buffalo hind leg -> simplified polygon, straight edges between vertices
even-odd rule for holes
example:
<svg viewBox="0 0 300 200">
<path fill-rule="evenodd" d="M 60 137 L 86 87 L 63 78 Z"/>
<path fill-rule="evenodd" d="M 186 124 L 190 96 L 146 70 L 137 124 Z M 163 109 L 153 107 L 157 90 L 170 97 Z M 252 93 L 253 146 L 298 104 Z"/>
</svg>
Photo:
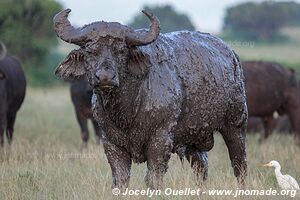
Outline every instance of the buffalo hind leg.
<svg viewBox="0 0 300 200">
<path fill-rule="evenodd" d="M 287 114 L 289 118 L 291 125 L 291 129 L 294 135 L 296 140 L 295 140 L 300 146 L 300 109 L 299 105 L 291 106 L 295 104 L 291 104 L 287 109 Z"/>
<path fill-rule="evenodd" d="M 7 118 L 7 127 L 6 134 L 9 146 L 10 145 L 11 145 L 13 139 L 14 125 L 16 117 L 16 112 L 12 112 L 11 114 L 10 112 Z"/>
<path fill-rule="evenodd" d="M 295 141 L 299 146 L 300 144 L 300 126 L 298 118 L 299 117 L 295 115 L 299 115 L 299 113 L 293 113 L 295 112 L 291 113 L 291 111 L 288 115 L 291 123 L 291 129 L 295 139 Z"/>
<path fill-rule="evenodd" d="M 131 166 L 131 159 L 130 155 L 126 150 L 121 147 L 119 147 L 107 141 L 104 141 L 103 144 L 105 152 L 105 156 L 106 155 L 112 171 L 112 177 L 113 179 L 112 188 L 116 188 L 123 189 L 127 188 L 129 183 Z"/>
<path fill-rule="evenodd" d="M 245 135 L 246 125 L 244 125 L 240 128 L 234 127 L 230 127 L 225 130 L 226 131 L 222 134 L 229 152 L 229 155 L 233 169 L 234 169 L 234 173 L 237 178 L 240 187 L 244 187 L 245 185 L 245 179 L 247 172 L 246 154 L 245 143 Z"/>
<path fill-rule="evenodd" d="M 264 137 L 261 137 L 260 142 L 261 142 L 267 139 L 272 133 L 274 125 L 274 120 L 273 115 L 271 115 L 263 117 L 264 133 Z"/>
<path fill-rule="evenodd" d="M 206 179 L 207 181 L 208 173 L 208 156 L 207 152 L 200 152 L 196 149 L 192 147 L 188 147 L 185 153 L 185 155 L 188 161 L 191 165 L 193 171 L 196 176 L 197 180 L 197 184 L 201 187 L 203 183 Z"/>
<path fill-rule="evenodd" d="M 81 135 L 83 143 L 82 142 L 81 150 L 86 149 L 87 147 L 88 142 L 89 138 L 89 134 L 87 122 L 87 118 L 84 116 L 83 116 L 81 112 L 76 109 L 76 118 L 79 124 L 81 131 Z"/>
<path fill-rule="evenodd" d="M 164 176 L 167 171 L 168 167 L 168 162 L 171 156 L 171 152 L 173 147 L 173 141 L 167 131 L 162 131 L 152 138 L 148 146 L 147 153 L 147 173 L 145 177 L 145 181 L 148 188 L 153 189 L 158 189 L 162 187 L 163 179 Z"/>
</svg>

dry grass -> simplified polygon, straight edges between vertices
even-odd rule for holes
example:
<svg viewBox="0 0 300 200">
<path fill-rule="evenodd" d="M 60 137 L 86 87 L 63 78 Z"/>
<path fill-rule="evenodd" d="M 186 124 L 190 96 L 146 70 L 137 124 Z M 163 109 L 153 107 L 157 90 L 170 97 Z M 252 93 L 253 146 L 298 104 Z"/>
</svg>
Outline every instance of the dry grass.
<svg viewBox="0 0 300 200">
<path fill-rule="evenodd" d="M 79 149 L 81 142 L 79 129 L 76 123 L 70 100 L 68 88 L 57 88 L 44 90 L 29 88 L 26 100 L 18 116 L 14 141 L 12 149 L 5 147 L 0 154 L 0 199 L 19 199 L 23 200 L 46 199 L 116 199 L 111 194 L 111 173 L 102 146 L 97 146 L 93 136 L 88 150 L 80 153 Z M 263 168 L 262 164 L 274 159 L 278 160 L 283 165 L 283 172 L 290 174 L 300 180 L 300 149 L 294 144 L 291 135 L 274 134 L 268 141 L 261 145 L 257 143 L 259 135 L 249 135 L 247 141 L 247 149 L 249 169 L 249 174 L 247 178 L 247 189 L 262 189 L 277 188 L 273 170 Z M 209 178 L 203 188 L 205 190 L 222 188 L 234 190 L 237 186 L 230 164 L 226 147 L 221 137 L 216 135 L 215 147 L 209 154 Z M 169 164 L 169 170 L 165 177 L 165 186 L 176 189 L 183 189 L 187 187 L 197 188 L 191 170 L 186 162 L 182 165 L 174 154 Z M 133 165 L 130 188 L 138 189 L 146 189 L 143 179 L 146 169 L 146 165 Z M 206 196 L 194 197 L 190 196 L 186 197 L 176 196 L 171 197 L 163 196 L 156 199 L 232 199 L 232 197 L 210 197 Z M 254 197 L 242 199 L 287 199 L 280 197 Z M 131 197 L 125 199 L 148 199 L 145 197 Z"/>
</svg>

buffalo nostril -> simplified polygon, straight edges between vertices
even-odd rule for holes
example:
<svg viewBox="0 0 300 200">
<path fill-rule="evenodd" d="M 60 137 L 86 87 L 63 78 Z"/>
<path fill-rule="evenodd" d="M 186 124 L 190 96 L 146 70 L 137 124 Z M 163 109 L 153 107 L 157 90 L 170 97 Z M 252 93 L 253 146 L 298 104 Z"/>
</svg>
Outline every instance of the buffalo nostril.
<svg viewBox="0 0 300 200">
<path fill-rule="evenodd" d="M 107 60 L 102 63 L 101 64 L 102 67 L 109 68 L 111 65 L 112 67 L 112 62 Z"/>
<path fill-rule="evenodd" d="M 97 72 L 96 70 L 95 77 L 98 79 L 102 78 L 101 77 L 101 73 L 99 69 Z"/>
</svg>

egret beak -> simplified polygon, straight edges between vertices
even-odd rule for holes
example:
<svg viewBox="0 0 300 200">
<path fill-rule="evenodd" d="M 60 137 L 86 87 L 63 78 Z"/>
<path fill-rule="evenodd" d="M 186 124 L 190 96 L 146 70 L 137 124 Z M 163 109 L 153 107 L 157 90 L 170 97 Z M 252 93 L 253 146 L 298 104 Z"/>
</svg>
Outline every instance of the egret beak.
<svg viewBox="0 0 300 200">
<path fill-rule="evenodd" d="M 262 165 L 265 167 L 271 167 L 270 163 L 268 163 L 266 164 Z"/>
</svg>

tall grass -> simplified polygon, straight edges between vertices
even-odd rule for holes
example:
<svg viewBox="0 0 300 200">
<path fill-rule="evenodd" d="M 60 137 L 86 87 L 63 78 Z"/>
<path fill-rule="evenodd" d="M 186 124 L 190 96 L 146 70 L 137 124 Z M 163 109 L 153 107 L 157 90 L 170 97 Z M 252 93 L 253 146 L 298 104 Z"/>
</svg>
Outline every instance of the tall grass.
<svg viewBox="0 0 300 200">
<path fill-rule="evenodd" d="M 117 199 L 111 193 L 111 172 L 104 153 L 102 146 L 96 145 L 93 133 L 88 149 L 83 152 L 79 151 L 81 143 L 79 127 L 76 122 L 67 87 L 46 89 L 29 88 L 25 102 L 17 118 L 15 134 L 12 148 L 6 146 L 0 152 L 0 199 L 26 200 L 45 199 Z M 259 135 L 248 135 L 247 144 L 247 155 L 249 170 L 247 181 L 247 189 L 267 189 L 271 188 L 278 189 L 273 170 L 263 168 L 262 164 L 274 159 L 282 164 L 283 172 L 290 174 L 300 181 L 300 149 L 295 145 L 291 135 L 281 134 L 274 134 L 269 140 L 262 144 L 258 143 Z M 209 178 L 202 188 L 203 190 L 214 189 L 236 189 L 237 185 L 229 159 L 226 147 L 220 135 L 215 134 L 215 147 L 209 153 Z M 197 188 L 192 171 L 186 161 L 182 165 L 177 156 L 173 155 L 169 164 L 169 169 L 164 180 L 164 185 L 173 189 Z M 146 164 L 133 165 L 130 183 L 130 189 L 146 189 L 143 179 L 146 169 Z M 211 197 L 203 195 L 201 196 L 166 196 L 156 197 L 156 199 L 232 199 L 232 197 Z M 286 199 L 286 197 L 262 197 L 257 196 L 242 199 Z M 124 199 L 148 199 L 139 195 L 138 197 L 131 196 Z"/>
</svg>

